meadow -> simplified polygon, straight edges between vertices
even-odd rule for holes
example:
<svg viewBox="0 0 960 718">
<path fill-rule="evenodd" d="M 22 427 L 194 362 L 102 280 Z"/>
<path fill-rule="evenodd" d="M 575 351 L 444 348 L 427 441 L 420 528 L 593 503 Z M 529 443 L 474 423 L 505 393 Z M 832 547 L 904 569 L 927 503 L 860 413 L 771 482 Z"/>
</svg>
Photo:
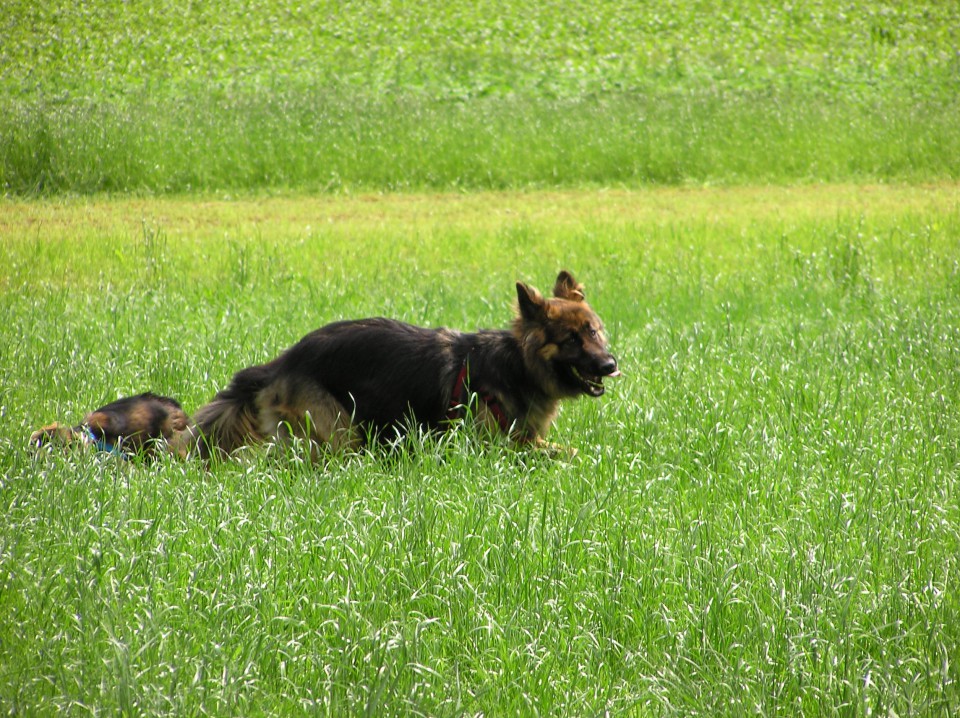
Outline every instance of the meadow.
<svg viewBox="0 0 960 718">
<path fill-rule="evenodd" d="M 188 198 L 6 201 L 0 211 L 2 284 L 0 453 L 4 526 L 0 534 L 0 706 L 9 714 L 632 715 L 952 715 L 959 709 L 960 517 L 958 506 L 960 326 L 957 187 L 827 185 L 807 187 L 292 197 L 225 201 Z M 55 419 L 74 421 L 99 402 L 146 389 L 172 394 L 193 411 L 239 368 L 266 359 L 324 321 L 382 313 L 429 325 L 504 326 L 509 321 L 516 278 L 546 288 L 561 265 L 576 271 L 605 321 L 625 374 L 601 399 L 566 406 L 551 438 L 580 450 L 568 461 L 489 444 L 465 430 L 313 464 L 297 446 L 256 450 L 212 468 L 172 460 L 150 465 L 87 454 L 32 453 L 24 445 L 31 428 Z"/>
<path fill-rule="evenodd" d="M 450 4 L 436 0 L 414 3 L 268 0 L 239 4 L 222 0 L 190 4 L 11 0 L 0 7 L 0 192 L 21 196 L 109 192 L 156 194 L 201 192 L 433 190 L 838 181 L 919 181 L 960 177 L 960 69 L 960 8 L 952 2 L 857 2 L 799 0 L 783 7 L 747 0 L 720 6 L 675 0 L 587 3 L 532 2 Z"/>
<path fill-rule="evenodd" d="M 0 677 L 2 715 L 584 715 L 951 716 L 960 713 L 960 390 L 960 6 L 950 2 L 622 2 L 582 3 L 298 2 L 4 2 L 0 10 Z M 567 404 L 549 439 L 577 449 L 576 458 L 553 458 L 484 439 L 465 428 L 317 461 L 299 445 L 254 448 L 222 463 L 124 461 L 105 454 L 27 450 L 29 432 L 53 420 L 76 422 L 93 407 L 145 389 L 175 396 L 192 412 L 243 367 L 268 359 L 310 330 L 335 319 L 377 315 L 468 330 L 509 324 L 517 279 L 547 290 L 561 267 L 574 271 L 603 320 L 624 374 L 598 399 Z"/>
</svg>

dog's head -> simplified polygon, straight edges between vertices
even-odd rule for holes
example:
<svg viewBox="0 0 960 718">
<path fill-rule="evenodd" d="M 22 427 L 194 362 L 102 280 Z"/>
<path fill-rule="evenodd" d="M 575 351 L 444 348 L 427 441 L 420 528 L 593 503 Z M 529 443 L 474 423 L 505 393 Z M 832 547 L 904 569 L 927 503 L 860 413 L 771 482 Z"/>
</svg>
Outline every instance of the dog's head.
<svg viewBox="0 0 960 718">
<path fill-rule="evenodd" d="M 568 271 L 563 270 L 558 275 L 551 298 L 544 298 L 537 290 L 522 283 L 517 282 L 518 304 L 518 316 L 514 324 L 514 333 L 521 345 L 528 369 L 534 372 L 547 393 L 557 398 L 585 395 L 597 397 L 604 393 L 603 378 L 619 376 L 618 362 L 609 351 L 602 323 L 597 315 L 585 300 L 583 288 Z"/>
<path fill-rule="evenodd" d="M 76 444 L 83 444 L 85 441 L 85 436 L 78 428 L 58 423 L 53 423 L 42 428 L 32 433 L 28 444 L 32 448 L 38 449 L 49 444 L 66 447 Z"/>
</svg>

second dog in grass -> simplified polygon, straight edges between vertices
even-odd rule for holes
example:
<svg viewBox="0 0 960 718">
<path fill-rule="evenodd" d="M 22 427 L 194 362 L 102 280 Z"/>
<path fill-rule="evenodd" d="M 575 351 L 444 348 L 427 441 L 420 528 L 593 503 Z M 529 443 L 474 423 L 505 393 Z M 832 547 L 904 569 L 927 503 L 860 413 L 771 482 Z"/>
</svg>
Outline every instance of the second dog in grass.
<svg viewBox="0 0 960 718">
<path fill-rule="evenodd" d="M 186 457 L 189 445 L 182 440 L 190 421 L 176 400 L 151 393 L 144 393 L 111 402 L 87 414 L 81 423 L 74 425 L 55 423 L 43 427 L 31 434 L 30 443 L 36 449 L 48 444 L 67 447 L 90 446 L 98 450 L 126 457 L 137 455 L 151 457 L 163 452 L 170 452 Z"/>
</svg>

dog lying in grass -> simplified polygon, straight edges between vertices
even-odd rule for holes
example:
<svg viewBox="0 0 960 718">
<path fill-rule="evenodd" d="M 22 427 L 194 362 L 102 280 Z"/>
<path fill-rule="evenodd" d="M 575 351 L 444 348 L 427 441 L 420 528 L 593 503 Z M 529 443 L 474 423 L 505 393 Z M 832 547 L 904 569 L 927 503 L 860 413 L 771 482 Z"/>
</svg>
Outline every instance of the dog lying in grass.
<svg viewBox="0 0 960 718">
<path fill-rule="evenodd" d="M 98 450 L 127 457 L 137 455 L 151 457 L 165 451 L 185 455 L 181 438 L 191 422 L 176 400 L 148 392 L 135 396 L 123 398 L 108 404 L 88 414 L 80 424 L 72 426 L 58 423 L 53 423 L 34 432 L 29 439 L 32 447 L 39 448 L 48 444 L 57 444 L 65 446 L 92 446 Z"/>
<path fill-rule="evenodd" d="M 296 437 L 335 450 L 357 448 L 370 436 L 390 441 L 412 426 L 439 432 L 468 416 L 484 429 L 505 435 L 516 444 L 547 448 L 545 438 L 563 400 L 581 396 L 600 397 L 605 391 L 603 379 L 620 375 L 616 358 L 610 353 L 600 318 L 586 302 L 583 288 L 568 271 L 559 272 L 550 298 L 524 283 L 517 282 L 517 314 L 510 329 L 471 332 L 423 328 L 392 319 L 378 318 L 334 322 L 310 333 L 271 361 L 236 372 L 229 385 L 198 410 L 190 427 L 177 402 L 150 394 L 120 400 L 91 414 L 80 427 L 46 427 L 30 440 L 39 444 L 44 437 L 114 447 L 165 446 L 174 453 L 224 457 L 244 446 Z"/>
</svg>

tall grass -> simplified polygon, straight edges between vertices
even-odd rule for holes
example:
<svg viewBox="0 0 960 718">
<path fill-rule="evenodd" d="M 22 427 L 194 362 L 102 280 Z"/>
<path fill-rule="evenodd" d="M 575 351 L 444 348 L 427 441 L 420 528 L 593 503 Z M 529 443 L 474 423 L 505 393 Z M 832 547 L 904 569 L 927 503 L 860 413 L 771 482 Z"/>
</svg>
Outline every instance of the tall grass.
<svg viewBox="0 0 960 718">
<path fill-rule="evenodd" d="M 954 714 L 960 707 L 958 448 L 960 444 L 960 322 L 954 240 L 960 230 L 953 189 L 819 189 L 378 197 L 233 201 L 9 202 L 3 206 L 0 387 L 0 709 L 10 713 L 434 715 Z M 316 463 L 295 446 L 264 448 L 208 469 L 195 463 L 138 464 L 86 453 L 31 455 L 22 444 L 31 427 L 54 418 L 75 419 L 98 402 L 147 388 L 177 395 L 192 411 L 238 368 L 269 357 L 314 326 L 339 317 L 385 313 L 427 324 L 506 325 L 515 278 L 546 286 L 560 265 L 574 269 L 606 323 L 625 374 L 602 399 L 567 405 L 551 439 L 580 449 L 568 462 L 488 444 L 465 430 L 441 437 L 413 435 L 397 446 Z"/>
<path fill-rule="evenodd" d="M 941 2 L 889 3 L 798 2 L 784 8 L 749 0 L 732 7 L 685 6 L 668 0 L 565 5 L 517 0 L 509 5 L 449 7 L 447 3 L 333 5 L 267 0 L 248 8 L 217 1 L 169 14 L 150 4 L 11 2 L 0 9 L 0 192 L 17 195 L 112 192 L 174 193 L 247 189 L 358 190 L 559 187 L 606 184 L 624 185 L 945 179 L 957 177 L 959 72 L 954 28 L 960 21 L 955 5 Z"/>
<path fill-rule="evenodd" d="M 322 88 L 273 88 L 251 93 L 207 93 L 158 99 L 145 94 L 118 102 L 33 100 L 10 104 L 0 123 L 0 180 L 7 193 L 236 191 L 254 188 L 296 188 L 314 191 L 355 190 L 489 189 L 614 184 L 629 186 L 685 183 L 787 183 L 816 180 L 900 181 L 958 177 L 960 134 L 951 118 L 960 113 L 955 96 L 914 100 L 898 94 L 880 94 L 866 101 L 783 90 L 770 92 L 715 89 L 587 96 L 574 99 L 485 98 L 456 102 L 403 93 L 373 97 Z"/>
</svg>

